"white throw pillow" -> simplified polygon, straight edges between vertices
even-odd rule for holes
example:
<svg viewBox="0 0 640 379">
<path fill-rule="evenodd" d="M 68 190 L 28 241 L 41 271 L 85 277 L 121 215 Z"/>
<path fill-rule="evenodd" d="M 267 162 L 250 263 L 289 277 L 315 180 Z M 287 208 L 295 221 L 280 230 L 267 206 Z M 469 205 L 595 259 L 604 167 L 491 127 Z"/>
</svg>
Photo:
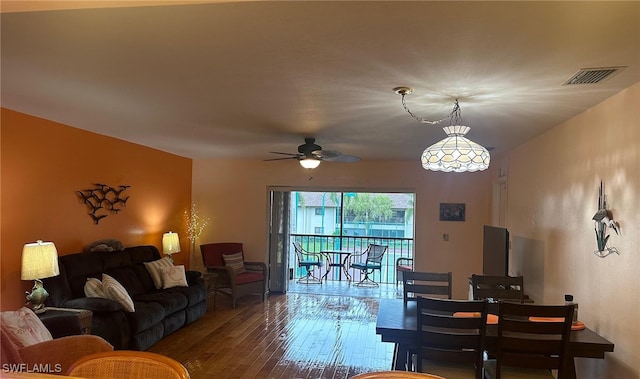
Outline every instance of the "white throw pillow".
<svg viewBox="0 0 640 379">
<path fill-rule="evenodd" d="M 243 258 L 243 254 L 240 252 L 236 253 L 227 255 L 223 254 L 223 259 L 226 267 L 230 267 L 238 274 L 242 273 L 246 271 L 244 264 Z"/>
<path fill-rule="evenodd" d="M 178 266 L 163 267 L 161 271 L 162 275 L 163 287 L 165 289 L 175 287 L 186 287 L 188 286 L 186 278 L 185 267 L 183 264 Z"/>
<path fill-rule="evenodd" d="M 87 278 L 84 288 L 84 292 L 86 297 L 92 297 L 105 298 L 107 297 L 104 292 L 102 283 L 100 279 L 94 278 Z"/>
<path fill-rule="evenodd" d="M 35 313 L 26 307 L 23 307 L 15 311 L 4 311 L 0 313 L 1 322 L 3 331 L 15 347 L 21 348 L 42 342 L 52 340 L 52 335 Z"/>
<path fill-rule="evenodd" d="M 130 312 L 134 312 L 135 309 L 133 301 L 124 287 L 115 279 L 107 274 L 102 274 L 102 283 L 104 292 L 107 298 L 117 302 L 121 304 L 124 310 Z"/>
<path fill-rule="evenodd" d="M 154 261 L 148 262 L 144 262 L 145 267 L 151 276 L 157 290 L 163 287 L 161 271 L 162 268 L 167 267 L 173 266 L 173 263 L 169 257 L 165 257 Z"/>
</svg>

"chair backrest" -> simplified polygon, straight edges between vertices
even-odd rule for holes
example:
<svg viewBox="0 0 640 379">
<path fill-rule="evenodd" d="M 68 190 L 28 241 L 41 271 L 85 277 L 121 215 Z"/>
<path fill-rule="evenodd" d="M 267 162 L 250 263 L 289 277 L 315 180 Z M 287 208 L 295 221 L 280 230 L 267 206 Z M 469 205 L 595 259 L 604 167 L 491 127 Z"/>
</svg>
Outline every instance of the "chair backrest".
<svg viewBox="0 0 640 379">
<path fill-rule="evenodd" d="M 493 276 L 475 275 L 472 275 L 472 288 L 473 298 L 476 300 L 490 299 L 523 303 L 524 301 L 523 276 L 516 277 L 504 276 Z"/>
<path fill-rule="evenodd" d="M 367 256 L 366 261 L 367 265 L 372 264 L 381 264 L 384 254 L 389 246 L 384 245 L 374 244 L 370 244 L 367 249 Z"/>
<path fill-rule="evenodd" d="M 417 302 L 417 328 L 420 344 L 417 365 L 418 371 L 422 371 L 422 359 L 437 362 L 468 363 L 470 367 L 475 366 L 476 378 L 482 378 L 482 367 L 487 315 L 487 300 L 455 300 L 418 297 Z"/>
<path fill-rule="evenodd" d="M 294 240 L 293 244 L 296 256 L 299 264 L 303 262 L 307 262 L 311 261 L 315 262 L 319 261 L 321 256 L 319 253 L 311 252 L 308 251 L 304 249 L 300 243 Z"/>
<path fill-rule="evenodd" d="M 499 305 L 499 311 L 498 332 L 496 348 L 496 378 L 500 378 L 501 366 L 512 366 L 536 369 L 559 369 L 558 377 L 563 377 L 563 372 L 567 369 L 568 349 L 574 307 L 570 305 L 556 305 L 558 306 L 521 304 L 504 302 Z"/>
<path fill-rule="evenodd" d="M 212 243 L 200 245 L 200 248 L 204 266 L 224 266 L 225 264 L 223 259 L 223 255 L 228 255 L 238 253 L 238 252 L 243 253 L 243 244 L 234 242 L 225 242 L 223 243 Z"/>
<path fill-rule="evenodd" d="M 159 354 L 142 351 L 116 350 L 116 351 L 93 354 L 83 357 L 74 363 L 68 373 L 69 376 L 74 376 L 92 378 L 124 378 L 133 379 L 142 378 L 146 379 L 150 378 L 157 379 L 186 379 L 190 378 L 189 372 L 181 363 L 168 357 Z"/>
<path fill-rule="evenodd" d="M 435 297 L 451 299 L 452 297 L 452 272 L 444 273 L 427 272 L 407 271 L 403 273 L 403 285 L 404 301 L 413 300 L 420 296 L 425 297 Z"/>
</svg>

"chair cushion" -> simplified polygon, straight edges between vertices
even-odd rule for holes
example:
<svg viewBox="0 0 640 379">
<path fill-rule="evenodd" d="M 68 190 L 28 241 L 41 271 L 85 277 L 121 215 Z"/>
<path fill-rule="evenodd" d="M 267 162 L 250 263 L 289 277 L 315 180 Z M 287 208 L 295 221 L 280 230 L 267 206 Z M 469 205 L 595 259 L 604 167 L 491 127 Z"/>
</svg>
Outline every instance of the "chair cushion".
<svg viewBox="0 0 640 379">
<path fill-rule="evenodd" d="M 242 273 L 246 271 L 244 264 L 242 252 L 239 252 L 234 254 L 223 254 L 223 259 L 225 263 L 225 266 L 230 267 L 238 274 Z"/>
<path fill-rule="evenodd" d="M 525 368 L 507 367 L 503 366 L 501 370 L 501 379 L 521 379 L 554 378 L 550 370 L 530 369 Z M 494 359 L 484 360 L 483 366 L 485 371 L 485 377 L 491 379 L 496 378 L 496 360 Z"/>
<path fill-rule="evenodd" d="M 143 262 L 145 267 L 148 271 L 152 278 L 156 289 L 161 289 L 163 285 L 162 280 L 161 268 L 173 266 L 174 265 L 169 257 L 164 258 L 149 262 Z"/>
<path fill-rule="evenodd" d="M 399 265 L 395 267 L 397 268 L 396 269 L 400 271 L 412 271 L 412 267 L 411 266 L 403 265 Z"/>
<path fill-rule="evenodd" d="M 237 285 L 255 282 L 262 281 L 264 280 L 264 276 L 262 272 L 246 271 L 236 276 L 236 283 Z"/>
<path fill-rule="evenodd" d="M 52 340 L 52 335 L 35 313 L 26 307 L 23 307 L 15 311 L 4 311 L 0 313 L 0 317 L 2 325 L 3 333 L 17 349 L 36 344 L 42 342 Z"/>
<path fill-rule="evenodd" d="M 381 268 L 381 264 L 374 264 L 358 263 L 354 263 L 350 266 L 358 269 L 364 270 L 373 269 L 379 269 Z"/>
</svg>

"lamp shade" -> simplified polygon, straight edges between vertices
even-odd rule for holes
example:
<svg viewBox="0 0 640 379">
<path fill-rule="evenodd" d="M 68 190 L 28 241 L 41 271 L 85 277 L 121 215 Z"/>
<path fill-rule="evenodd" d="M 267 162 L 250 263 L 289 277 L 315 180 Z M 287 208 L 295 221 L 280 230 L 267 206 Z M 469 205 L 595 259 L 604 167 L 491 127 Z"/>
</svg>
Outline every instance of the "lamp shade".
<svg viewBox="0 0 640 379">
<path fill-rule="evenodd" d="M 163 254 L 169 255 L 180 252 L 180 244 L 178 234 L 173 232 L 164 233 L 162 240 L 163 250 Z"/>
<path fill-rule="evenodd" d="M 487 149 L 463 136 L 471 129 L 467 126 L 457 125 L 454 125 L 443 128 L 448 137 L 430 146 L 424 150 L 421 160 L 423 168 L 434 171 L 453 172 L 470 172 L 486 170 L 489 166 L 490 160 L 490 155 Z"/>
<path fill-rule="evenodd" d="M 321 161 L 318 159 L 310 158 L 307 158 L 299 160 L 300 165 L 305 168 L 308 169 L 313 169 L 319 166 Z"/>
<path fill-rule="evenodd" d="M 37 242 L 24 245 L 22 255 L 22 263 L 21 280 L 36 280 L 55 276 L 59 275 L 59 271 L 57 250 L 53 242 L 45 242 L 38 240 Z"/>
</svg>

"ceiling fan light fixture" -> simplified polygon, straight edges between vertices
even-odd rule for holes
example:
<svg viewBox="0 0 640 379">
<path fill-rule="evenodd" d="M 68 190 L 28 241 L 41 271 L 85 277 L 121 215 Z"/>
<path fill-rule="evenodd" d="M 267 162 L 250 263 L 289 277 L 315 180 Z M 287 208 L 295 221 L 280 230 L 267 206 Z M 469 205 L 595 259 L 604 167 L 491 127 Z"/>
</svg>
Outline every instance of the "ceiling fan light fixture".
<svg viewBox="0 0 640 379">
<path fill-rule="evenodd" d="M 319 159 L 311 158 L 303 158 L 305 159 L 300 159 L 299 162 L 302 167 L 306 169 L 313 169 L 317 168 L 320 164 L 321 161 Z"/>
<path fill-rule="evenodd" d="M 428 147 L 423 151 L 421 159 L 422 165 L 424 169 L 433 171 L 454 172 L 472 172 L 485 170 L 489 167 L 490 159 L 490 155 L 487 149 L 463 136 L 471 129 L 469 127 L 460 125 L 453 125 L 443 128 L 448 137 Z"/>
</svg>

